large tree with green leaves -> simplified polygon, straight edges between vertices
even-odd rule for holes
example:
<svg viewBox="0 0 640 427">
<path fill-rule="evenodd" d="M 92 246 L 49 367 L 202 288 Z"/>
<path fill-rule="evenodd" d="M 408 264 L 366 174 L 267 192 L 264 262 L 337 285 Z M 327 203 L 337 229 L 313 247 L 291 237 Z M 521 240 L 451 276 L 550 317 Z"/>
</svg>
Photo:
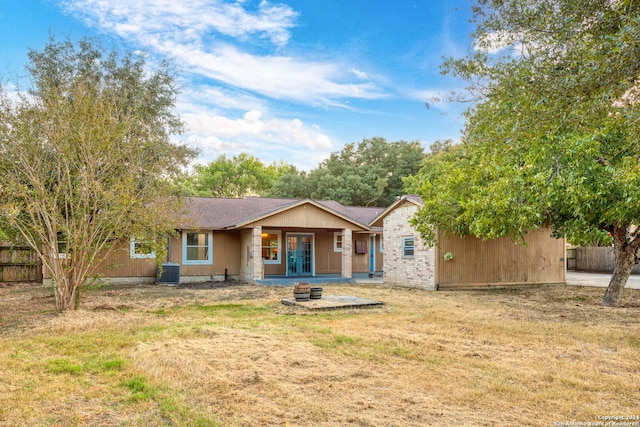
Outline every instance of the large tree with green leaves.
<svg viewBox="0 0 640 427">
<path fill-rule="evenodd" d="M 154 72 L 142 57 L 114 52 L 105 52 L 97 41 L 85 39 L 76 44 L 51 38 L 43 51 L 30 51 L 28 68 L 32 81 L 29 91 L 12 94 L 3 89 L 0 93 L 0 222 L 2 229 L 31 246 L 51 274 L 57 310 L 77 308 L 81 287 L 87 284 L 122 241 L 128 242 L 133 235 L 153 246 L 175 226 L 171 215 L 179 201 L 172 197 L 172 179 L 179 174 L 195 153 L 186 146 L 173 143 L 169 139 L 183 129 L 183 123 L 173 111 L 177 91 L 170 67 L 162 63 Z"/>
<path fill-rule="evenodd" d="M 420 192 L 426 203 L 414 221 L 427 239 L 433 237 L 433 227 L 461 235 L 469 233 L 486 238 L 505 236 L 520 237 L 529 230 L 549 225 L 557 236 L 567 236 L 570 243 L 581 244 L 608 241 L 614 246 L 616 266 L 603 299 L 603 305 L 617 306 L 640 247 L 640 204 L 637 197 L 640 183 L 640 3 L 632 0 L 478 0 L 474 10 L 475 31 L 473 44 L 466 58 L 445 60 L 444 71 L 467 81 L 475 103 L 467 112 L 467 121 L 462 145 L 430 157 L 413 183 L 413 190 Z"/>
<path fill-rule="evenodd" d="M 403 194 L 403 178 L 417 173 L 425 154 L 423 146 L 418 141 L 410 142 L 403 141 L 387 142 L 384 138 L 375 137 L 370 139 L 365 139 L 358 144 L 352 143 L 348 144 L 339 152 L 333 153 L 315 169 L 307 173 L 295 172 L 283 175 L 283 182 L 277 183 L 271 193 L 277 196 L 288 197 L 306 197 L 316 199 L 334 200 L 346 205 L 363 206 L 388 206 L 399 196 Z"/>
<path fill-rule="evenodd" d="M 223 154 L 213 161 L 205 165 L 196 165 L 192 174 L 186 179 L 178 184 L 182 192 L 189 195 L 224 197 L 265 196 L 281 176 L 295 169 L 283 162 L 266 164 L 255 157 L 244 153 L 228 158 Z"/>
</svg>

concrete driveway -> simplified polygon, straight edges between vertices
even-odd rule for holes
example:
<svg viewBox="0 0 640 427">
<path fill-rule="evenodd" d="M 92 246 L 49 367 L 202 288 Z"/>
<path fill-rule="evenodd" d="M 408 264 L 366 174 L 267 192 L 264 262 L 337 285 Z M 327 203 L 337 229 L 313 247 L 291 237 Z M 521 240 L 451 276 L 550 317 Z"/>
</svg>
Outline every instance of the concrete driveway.
<svg viewBox="0 0 640 427">
<path fill-rule="evenodd" d="M 603 287 L 607 287 L 611 278 L 611 274 L 590 273 L 584 272 L 566 271 L 567 285 L 569 285 Z M 640 289 L 640 275 L 631 275 L 624 289 Z"/>
</svg>

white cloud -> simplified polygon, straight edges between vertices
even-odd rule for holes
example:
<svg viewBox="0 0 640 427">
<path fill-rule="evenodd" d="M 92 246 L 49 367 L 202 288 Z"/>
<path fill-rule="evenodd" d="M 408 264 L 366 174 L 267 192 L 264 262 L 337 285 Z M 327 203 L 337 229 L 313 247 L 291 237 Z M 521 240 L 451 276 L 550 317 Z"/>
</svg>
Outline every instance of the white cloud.
<svg viewBox="0 0 640 427">
<path fill-rule="evenodd" d="M 320 62 L 276 54 L 256 55 L 247 53 L 239 46 L 251 37 L 267 38 L 277 47 L 283 47 L 291 37 L 290 30 L 294 25 L 298 14 L 288 6 L 261 1 L 256 12 L 245 11 L 241 2 L 226 3 L 220 0 L 193 0 L 188 4 L 171 0 L 62 0 L 66 10 L 79 16 L 88 24 L 128 39 L 132 39 L 147 49 L 172 58 L 186 70 L 231 86 L 276 99 L 290 99 L 306 104 L 341 105 L 340 99 L 347 98 L 376 99 L 385 96 L 375 84 L 361 80 L 366 78 L 366 73 L 352 68 L 350 73 L 346 73 L 342 63 Z M 356 83 L 349 81 L 353 74 L 360 80 Z M 227 39 L 221 35 L 234 39 L 234 45 Z"/>
<path fill-rule="evenodd" d="M 303 169 L 311 169 L 328 156 L 334 147 L 330 138 L 321 128 L 297 118 L 276 118 L 270 108 L 272 101 L 294 101 L 302 116 L 305 106 L 338 106 L 349 110 L 349 99 L 379 99 L 388 97 L 387 89 L 371 81 L 383 82 L 382 76 L 374 76 L 348 62 L 350 58 L 331 60 L 313 60 L 307 52 L 297 56 L 285 54 L 292 39 L 291 30 L 297 25 L 298 13 L 287 5 L 269 1 L 219 0 L 192 0 L 188 2 L 171 0 L 59 0 L 65 11 L 105 33 L 118 36 L 130 43 L 133 48 L 173 60 L 184 72 L 180 78 L 183 89 L 176 108 L 187 125 L 186 142 L 202 150 L 202 161 L 210 161 L 222 154 L 232 155 L 247 152 L 265 161 L 277 161 L 283 159 Z"/>
<path fill-rule="evenodd" d="M 180 113 L 192 113 L 196 111 L 211 110 L 222 111 L 226 110 L 237 111 L 260 110 L 265 108 L 264 101 L 250 94 L 221 87 L 202 84 L 197 84 L 185 88 L 181 93 L 180 99 L 177 107 Z"/>
<path fill-rule="evenodd" d="M 219 0 L 191 0 L 189 2 L 170 0 L 64 0 L 61 3 L 66 10 L 79 16 L 90 25 L 96 24 L 104 30 L 112 31 L 121 36 L 126 37 L 144 32 L 159 35 L 168 30 L 172 37 L 179 35 L 182 41 L 197 41 L 201 35 L 213 31 L 230 37 L 239 38 L 255 35 L 268 39 L 273 43 L 280 46 L 286 44 L 290 37 L 289 29 L 294 26 L 298 14 L 286 5 L 273 5 L 263 0 L 255 13 L 250 13 L 243 9 L 240 2 L 229 3 Z"/>
<path fill-rule="evenodd" d="M 354 75 L 360 79 L 364 80 L 368 78 L 368 77 L 367 73 L 357 69 L 353 68 L 352 67 L 349 71 L 354 74 Z"/>
<path fill-rule="evenodd" d="M 333 148 L 330 138 L 322 132 L 318 126 L 308 125 L 298 119 L 285 120 L 274 118 L 265 118 L 262 111 L 254 110 L 245 112 L 242 116 L 234 119 L 225 116 L 204 112 L 186 114 L 182 115 L 188 126 L 187 142 L 201 149 L 205 158 L 211 159 L 223 154 L 246 152 L 254 154 L 260 153 L 258 157 L 262 160 L 268 162 L 287 157 L 296 159 L 295 164 L 304 169 L 309 169 L 317 166 L 318 159 L 324 159 Z M 289 153 L 288 157 L 282 154 Z"/>
</svg>

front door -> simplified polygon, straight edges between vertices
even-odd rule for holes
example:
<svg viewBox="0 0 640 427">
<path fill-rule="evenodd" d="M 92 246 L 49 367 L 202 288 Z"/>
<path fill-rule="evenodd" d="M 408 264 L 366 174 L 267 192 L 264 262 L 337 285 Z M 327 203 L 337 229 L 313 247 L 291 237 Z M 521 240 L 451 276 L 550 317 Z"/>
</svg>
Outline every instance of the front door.
<svg viewBox="0 0 640 427">
<path fill-rule="evenodd" d="M 309 235 L 293 234 L 287 236 L 287 276 L 311 276 L 313 273 L 312 263 L 313 265 L 313 236 Z"/>
</svg>

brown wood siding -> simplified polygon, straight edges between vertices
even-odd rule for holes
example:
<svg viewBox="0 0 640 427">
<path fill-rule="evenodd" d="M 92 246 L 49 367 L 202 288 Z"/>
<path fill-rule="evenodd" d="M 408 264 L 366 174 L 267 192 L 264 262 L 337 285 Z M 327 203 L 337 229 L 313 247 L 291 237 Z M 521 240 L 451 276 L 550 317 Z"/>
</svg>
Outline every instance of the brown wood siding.
<svg viewBox="0 0 640 427">
<path fill-rule="evenodd" d="M 156 277 L 158 262 L 169 261 L 180 265 L 180 277 L 197 276 L 221 276 L 225 274 L 225 268 L 230 276 L 238 275 L 240 271 L 240 231 L 213 231 L 213 265 L 182 265 L 182 234 L 180 233 L 170 241 L 168 259 L 159 260 L 154 258 L 130 258 L 130 245 L 128 241 L 119 243 L 113 255 L 101 264 L 98 270 L 99 274 L 107 278 L 130 278 Z M 50 274 L 45 270 L 45 278 L 50 278 Z"/>
<path fill-rule="evenodd" d="M 270 228 L 264 227 L 263 230 L 267 229 L 271 231 L 281 231 L 282 252 L 280 264 L 264 264 L 264 271 L 265 275 L 286 275 L 286 261 L 284 257 L 286 250 L 286 234 L 314 234 L 314 250 L 315 274 L 340 274 L 342 265 L 342 253 L 334 251 L 334 232 L 338 232 L 338 230 L 330 229 L 324 229 Z M 354 273 L 364 273 L 369 272 L 369 234 L 358 234 L 353 236 L 353 261 L 352 268 Z M 376 238 L 376 265 L 379 271 L 382 269 L 383 255 L 379 250 L 379 240 L 383 237 L 379 233 Z M 355 254 L 355 240 L 362 240 L 366 241 L 367 251 L 365 254 Z"/>
<path fill-rule="evenodd" d="M 42 281 L 42 269 L 40 260 L 35 252 L 30 248 L 26 246 L 18 246 L 4 245 L 0 247 L 0 282 L 21 282 Z"/>
<path fill-rule="evenodd" d="M 485 241 L 471 236 L 464 238 L 439 236 L 439 246 L 436 251 L 437 281 L 440 287 L 475 286 L 502 284 L 523 284 L 560 283 L 566 282 L 565 263 L 565 240 L 551 238 L 549 230 L 542 230 L 533 233 L 529 233 L 526 237 L 527 246 L 516 244 L 509 238 L 494 239 Z M 445 260 L 443 255 L 451 251 L 453 260 Z"/>
<path fill-rule="evenodd" d="M 130 258 L 130 241 L 125 242 L 117 242 L 111 257 L 99 264 L 96 274 L 100 276 L 108 278 L 127 277 L 156 277 L 157 264 L 155 258 Z M 44 279 L 50 279 L 51 275 L 48 269 L 43 268 L 43 275 Z"/>
<path fill-rule="evenodd" d="M 157 268 L 157 258 L 130 258 L 130 241 L 118 243 L 114 253 L 111 258 L 101 264 L 99 272 L 102 276 L 110 278 L 123 277 L 155 277 Z"/>
<path fill-rule="evenodd" d="M 334 251 L 334 230 L 314 230 L 315 234 L 315 270 L 316 274 L 340 274 L 342 262 L 341 259 L 342 253 Z"/>
<path fill-rule="evenodd" d="M 241 252 L 240 254 L 241 240 L 239 231 L 213 231 L 213 264 L 205 265 L 183 265 L 182 238 L 181 234 L 172 245 L 172 253 L 171 257 L 172 261 L 181 264 L 181 277 L 194 276 L 223 276 L 226 268 L 227 274 L 233 276 L 240 274 Z M 200 230 L 205 233 L 208 230 Z"/>
<path fill-rule="evenodd" d="M 332 214 L 315 206 L 307 204 L 276 214 L 258 222 L 247 225 L 250 227 L 260 225 L 264 228 L 278 228 L 285 227 L 301 229 L 301 228 L 310 229 L 337 229 L 350 228 L 354 230 L 364 230 L 355 224 Z"/>
</svg>

